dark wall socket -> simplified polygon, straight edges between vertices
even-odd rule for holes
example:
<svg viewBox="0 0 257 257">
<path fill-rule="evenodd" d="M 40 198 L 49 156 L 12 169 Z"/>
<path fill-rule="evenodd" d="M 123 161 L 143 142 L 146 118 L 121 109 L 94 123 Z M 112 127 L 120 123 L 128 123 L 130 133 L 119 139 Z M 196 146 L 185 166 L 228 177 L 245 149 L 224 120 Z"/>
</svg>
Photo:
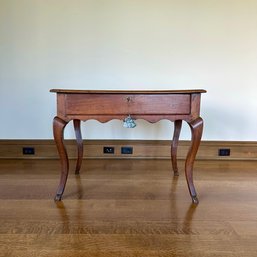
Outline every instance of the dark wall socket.
<svg viewBox="0 0 257 257">
<path fill-rule="evenodd" d="M 35 153 L 35 148 L 33 147 L 23 147 L 22 152 L 23 150 L 23 155 L 34 155 Z"/>
<path fill-rule="evenodd" d="M 103 153 L 106 154 L 114 154 L 114 147 L 106 146 L 104 146 L 103 149 Z"/>
<path fill-rule="evenodd" d="M 133 147 L 127 146 L 125 147 L 121 147 L 121 154 L 133 154 Z"/>
<path fill-rule="evenodd" d="M 220 156 L 230 156 L 230 149 L 226 148 L 228 149 L 223 148 L 225 149 L 219 149 L 218 154 Z"/>
</svg>

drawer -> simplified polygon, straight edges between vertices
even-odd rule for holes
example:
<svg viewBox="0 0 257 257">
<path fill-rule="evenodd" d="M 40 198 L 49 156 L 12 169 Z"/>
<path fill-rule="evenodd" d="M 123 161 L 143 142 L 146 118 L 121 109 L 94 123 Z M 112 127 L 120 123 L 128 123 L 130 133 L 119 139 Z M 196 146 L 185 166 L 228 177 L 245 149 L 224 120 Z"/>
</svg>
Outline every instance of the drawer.
<svg viewBox="0 0 257 257">
<path fill-rule="evenodd" d="M 168 94 L 160 94 L 152 95 L 148 94 L 150 95 L 136 95 L 128 96 L 130 100 L 128 105 L 130 114 L 146 114 L 144 115 L 153 114 L 186 114 L 190 113 L 190 95 L 180 94 L 166 95 Z"/>
<path fill-rule="evenodd" d="M 140 114 L 144 115 L 159 114 L 190 114 L 190 94 L 66 94 L 65 101 L 65 107 L 67 115 L 115 115 Z"/>
</svg>

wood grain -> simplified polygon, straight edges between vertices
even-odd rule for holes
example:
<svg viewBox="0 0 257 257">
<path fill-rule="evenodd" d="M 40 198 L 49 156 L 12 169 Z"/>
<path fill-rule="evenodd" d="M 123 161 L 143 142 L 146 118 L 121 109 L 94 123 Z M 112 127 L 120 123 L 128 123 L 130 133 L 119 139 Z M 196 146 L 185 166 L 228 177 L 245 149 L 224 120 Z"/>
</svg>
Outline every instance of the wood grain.
<svg viewBox="0 0 257 257">
<path fill-rule="evenodd" d="M 170 168 L 170 160 L 85 160 L 79 178 L 71 173 L 67 185 L 64 201 L 56 203 L 52 200 L 59 180 L 59 160 L 0 160 L 0 256 L 42 257 L 51 256 L 78 257 L 82 256 L 113 257 L 119 256 L 158 257 L 168 256 L 191 257 L 205 256 L 210 257 L 216 256 L 233 257 L 243 256 L 252 257 L 256 256 L 257 248 L 257 168 L 256 161 L 195 161 L 195 181 L 201 201 L 198 206 L 192 205 L 185 187 L 185 177 L 181 171 L 179 178 L 173 178 Z M 183 170 L 184 162 L 178 161 L 178 170 Z M 75 168 L 76 162 L 71 160 L 71 168 Z"/>
<path fill-rule="evenodd" d="M 147 98 L 141 95 L 124 94 L 109 94 L 105 95 L 93 94 L 88 95 L 74 94 L 67 94 L 66 99 L 66 111 L 67 115 L 82 115 L 86 113 L 88 115 L 112 115 L 119 114 L 117 115 L 136 114 L 142 115 L 149 114 L 158 114 L 162 111 L 163 114 L 190 114 L 190 95 L 180 94 L 162 95 L 160 100 L 160 95 L 147 95 Z"/>
</svg>

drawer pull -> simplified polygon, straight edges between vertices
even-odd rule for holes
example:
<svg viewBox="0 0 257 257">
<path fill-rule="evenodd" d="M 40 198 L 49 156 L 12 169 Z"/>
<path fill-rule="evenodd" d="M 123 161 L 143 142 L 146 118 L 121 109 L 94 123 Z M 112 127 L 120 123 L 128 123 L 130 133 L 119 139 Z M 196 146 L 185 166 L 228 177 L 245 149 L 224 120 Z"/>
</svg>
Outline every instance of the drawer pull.
<svg viewBox="0 0 257 257">
<path fill-rule="evenodd" d="M 132 101 L 131 97 L 128 97 L 126 98 L 127 102 L 131 102 Z"/>
<path fill-rule="evenodd" d="M 126 128 L 135 128 L 136 126 L 136 124 L 133 118 L 132 119 L 130 115 L 128 115 L 123 121 L 123 126 Z"/>
</svg>

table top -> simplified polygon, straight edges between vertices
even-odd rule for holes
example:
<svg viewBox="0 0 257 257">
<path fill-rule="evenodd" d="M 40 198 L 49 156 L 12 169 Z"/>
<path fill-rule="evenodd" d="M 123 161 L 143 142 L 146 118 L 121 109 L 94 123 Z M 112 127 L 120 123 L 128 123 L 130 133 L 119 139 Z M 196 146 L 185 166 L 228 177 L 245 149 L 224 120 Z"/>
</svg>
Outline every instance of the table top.
<svg viewBox="0 0 257 257">
<path fill-rule="evenodd" d="M 202 93 L 206 93 L 207 91 L 203 89 L 197 89 L 177 90 L 80 90 L 62 89 L 51 89 L 50 92 L 56 93 L 75 94 L 185 94 Z"/>
</svg>

